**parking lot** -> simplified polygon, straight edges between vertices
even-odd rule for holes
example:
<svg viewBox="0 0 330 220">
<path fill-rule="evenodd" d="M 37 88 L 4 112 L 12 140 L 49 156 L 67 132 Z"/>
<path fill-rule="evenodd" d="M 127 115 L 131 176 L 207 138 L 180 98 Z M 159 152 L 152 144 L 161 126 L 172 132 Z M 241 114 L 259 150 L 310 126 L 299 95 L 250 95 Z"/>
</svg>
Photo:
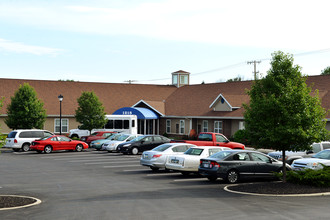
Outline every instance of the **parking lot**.
<svg viewBox="0 0 330 220">
<path fill-rule="evenodd" d="M 148 167 L 142 167 L 139 163 L 140 155 L 124 155 L 99 151 L 88 150 L 83 152 L 54 152 L 50 154 L 40 154 L 33 152 L 13 152 L 9 150 L 3 149 L 0 155 L 0 195 L 24 195 L 39 198 L 43 203 L 27 208 L 0 211 L 0 219 L 240 219 L 328 219 L 330 215 L 328 211 L 328 202 L 330 197 L 265 197 L 235 194 L 227 192 L 222 188 L 227 185 L 220 180 L 214 183 L 210 182 L 206 179 L 193 175 L 185 177 L 179 173 L 162 171 L 153 173 Z"/>
</svg>

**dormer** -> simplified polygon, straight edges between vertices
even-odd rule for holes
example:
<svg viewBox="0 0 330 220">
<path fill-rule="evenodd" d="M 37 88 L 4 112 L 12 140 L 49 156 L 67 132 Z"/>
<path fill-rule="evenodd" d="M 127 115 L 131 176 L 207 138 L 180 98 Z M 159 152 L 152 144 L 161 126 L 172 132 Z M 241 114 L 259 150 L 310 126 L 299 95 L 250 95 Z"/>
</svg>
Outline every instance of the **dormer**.
<svg viewBox="0 0 330 220">
<path fill-rule="evenodd" d="M 189 81 L 190 81 L 189 77 L 190 73 L 188 72 L 182 71 L 184 70 L 178 70 L 180 71 L 173 72 L 172 75 L 172 85 L 174 85 L 179 88 L 179 87 L 187 85 L 189 85 Z"/>
<path fill-rule="evenodd" d="M 217 95 L 219 96 L 212 102 L 212 104 L 208 107 L 213 109 L 213 111 L 232 111 L 236 109 L 239 109 L 239 107 L 232 107 L 232 106 L 225 98 L 222 94 Z"/>
</svg>

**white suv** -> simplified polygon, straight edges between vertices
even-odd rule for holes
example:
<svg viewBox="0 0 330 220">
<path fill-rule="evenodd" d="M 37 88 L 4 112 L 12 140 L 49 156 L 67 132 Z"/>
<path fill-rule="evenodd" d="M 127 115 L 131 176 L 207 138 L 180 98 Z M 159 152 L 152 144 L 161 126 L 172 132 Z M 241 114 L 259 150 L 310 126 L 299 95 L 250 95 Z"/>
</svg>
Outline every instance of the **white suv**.
<svg viewBox="0 0 330 220">
<path fill-rule="evenodd" d="M 21 149 L 25 152 L 29 151 L 31 143 L 34 140 L 49 136 L 54 135 L 54 134 L 46 130 L 42 130 L 34 129 L 31 130 L 23 129 L 21 130 L 14 130 L 9 133 L 6 139 L 5 143 L 4 148 L 11 148 L 15 151 L 17 152 Z"/>
</svg>

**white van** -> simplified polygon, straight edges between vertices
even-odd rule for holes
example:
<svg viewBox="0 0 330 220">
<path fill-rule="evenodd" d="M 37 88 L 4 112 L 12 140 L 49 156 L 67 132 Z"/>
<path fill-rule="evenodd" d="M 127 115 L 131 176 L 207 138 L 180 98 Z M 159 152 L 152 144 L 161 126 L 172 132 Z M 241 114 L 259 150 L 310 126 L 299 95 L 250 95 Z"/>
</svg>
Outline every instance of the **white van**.
<svg viewBox="0 0 330 220">
<path fill-rule="evenodd" d="M 21 149 L 25 152 L 29 151 L 31 143 L 34 140 L 53 135 L 55 135 L 49 131 L 45 130 L 32 129 L 32 130 L 23 129 L 21 130 L 14 130 L 9 133 L 6 139 L 5 143 L 4 148 L 11 148 L 15 151 L 17 152 Z"/>
</svg>

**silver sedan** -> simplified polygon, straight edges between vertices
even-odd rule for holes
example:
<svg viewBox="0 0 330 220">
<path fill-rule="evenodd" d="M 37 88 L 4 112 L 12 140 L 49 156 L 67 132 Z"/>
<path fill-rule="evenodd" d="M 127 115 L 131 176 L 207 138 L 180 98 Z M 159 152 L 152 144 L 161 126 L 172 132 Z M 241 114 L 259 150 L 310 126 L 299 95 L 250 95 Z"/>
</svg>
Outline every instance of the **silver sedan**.
<svg viewBox="0 0 330 220">
<path fill-rule="evenodd" d="M 165 143 L 149 151 L 144 151 L 141 157 L 140 162 L 141 165 L 150 167 L 153 171 L 156 171 L 160 169 L 160 168 L 165 169 L 165 164 L 169 155 L 173 155 L 182 154 L 191 147 L 195 147 L 195 145 L 184 143 Z"/>
</svg>

